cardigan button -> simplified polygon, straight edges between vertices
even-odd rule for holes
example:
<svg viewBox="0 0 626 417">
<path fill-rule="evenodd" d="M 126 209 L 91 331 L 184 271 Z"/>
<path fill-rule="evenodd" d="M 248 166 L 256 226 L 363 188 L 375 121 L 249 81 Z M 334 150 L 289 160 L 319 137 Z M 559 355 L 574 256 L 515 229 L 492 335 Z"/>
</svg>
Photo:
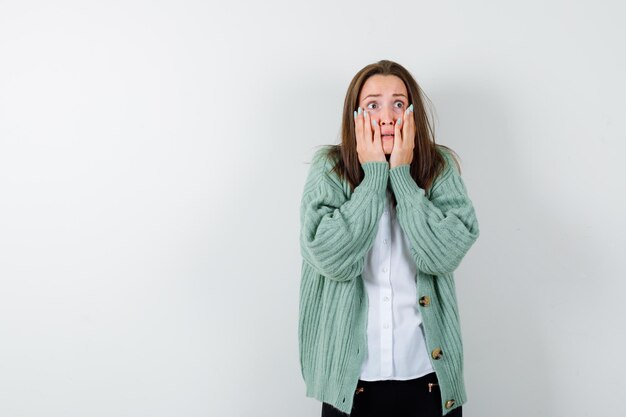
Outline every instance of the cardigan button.
<svg viewBox="0 0 626 417">
<path fill-rule="evenodd" d="M 447 400 L 445 404 L 445 408 L 450 409 L 455 403 L 455 401 L 453 400 Z"/>
<path fill-rule="evenodd" d="M 442 349 L 438 347 L 433 350 L 431 354 L 433 359 L 437 360 L 441 358 L 443 354 Z"/>
<path fill-rule="evenodd" d="M 423 307 L 428 307 L 430 304 L 430 298 L 427 296 L 422 296 L 419 300 L 419 304 Z"/>
</svg>

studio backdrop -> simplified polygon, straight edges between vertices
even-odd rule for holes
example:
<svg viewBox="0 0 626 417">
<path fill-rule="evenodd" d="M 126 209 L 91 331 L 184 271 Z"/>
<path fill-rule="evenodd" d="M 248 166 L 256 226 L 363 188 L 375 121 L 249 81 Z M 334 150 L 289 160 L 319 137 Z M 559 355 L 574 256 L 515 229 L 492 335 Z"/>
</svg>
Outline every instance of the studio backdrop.
<svg viewBox="0 0 626 417">
<path fill-rule="evenodd" d="M 575 417 L 622 414 L 626 341 L 622 328 L 625 315 L 626 192 L 626 103 L 625 3 L 616 1 L 316 1 L 120 1 L 95 2 L 61 1 L 0 1 L 0 417 L 177 417 L 320 416 L 321 403 L 306 396 L 298 356 L 298 314 L 301 259 L 299 245 L 300 198 L 313 153 L 321 145 L 339 143 L 343 102 L 351 77 L 363 66 L 386 58 L 398 62 L 411 72 L 431 102 L 436 142 L 452 148 L 460 157 L 461 171 L 480 224 L 480 237 L 454 273 L 464 342 L 467 401 L 464 416 Z"/>
</svg>

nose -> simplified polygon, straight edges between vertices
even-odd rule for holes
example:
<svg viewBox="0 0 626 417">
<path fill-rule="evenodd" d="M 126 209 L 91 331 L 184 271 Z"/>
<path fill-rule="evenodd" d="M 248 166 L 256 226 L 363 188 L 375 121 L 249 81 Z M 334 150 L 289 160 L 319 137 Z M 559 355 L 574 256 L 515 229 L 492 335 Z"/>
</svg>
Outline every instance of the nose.
<svg viewBox="0 0 626 417">
<path fill-rule="evenodd" d="M 393 116 L 394 118 L 393 111 L 389 107 L 385 107 L 381 112 L 380 117 L 380 124 L 383 125 L 393 125 L 394 121 Z"/>
</svg>

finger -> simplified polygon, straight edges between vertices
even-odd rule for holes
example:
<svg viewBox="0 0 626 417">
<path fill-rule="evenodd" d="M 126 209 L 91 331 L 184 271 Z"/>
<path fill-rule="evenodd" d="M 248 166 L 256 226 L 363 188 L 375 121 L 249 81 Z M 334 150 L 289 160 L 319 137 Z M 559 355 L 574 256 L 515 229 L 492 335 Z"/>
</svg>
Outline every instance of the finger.
<svg viewBox="0 0 626 417">
<path fill-rule="evenodd" d="M 375 120 L 372 120 L 373 128 L 373 142 L 375 146 L 375 147 L 383 149 L 382 148 L 382 142 L 380 129 L 380 125 L 379 125 L 377 120 L 373 119 Z"/>
<path fill-rule="evenodd" d="M 402 114 L 396 122 L 394 129 L 394 149 L 397 145 L 395 144 L 400 145 L 402 140 L 402 125 L 406 123 L 404 119 L 405 119 Z"/>
<path fill-rule="evenodd" d="M 363 139 L 365 140 L 366 144 L 372 144 L 372 132 L 371 121 L 370 116 L 367 111 L 363 111 Z"/>
<path fill-rule="evenodd" d="M 361 113 L 361 109 L 359 106 L 358 111 L 355 120 L 355 132 L 357 144 L 358 148 L 362 146 L 361 141 L 362 143 L 363 127 L 363 121 Z"/>
<path fill-rule="evenodd" d="M 414 140 L 415 130 L 414 114 L 412 110 L 413 109 L 412 105 L 405 111 L 404 118 L 404 125 L 402 129 L 402 136 L 409 141 Z"/>
</svg>

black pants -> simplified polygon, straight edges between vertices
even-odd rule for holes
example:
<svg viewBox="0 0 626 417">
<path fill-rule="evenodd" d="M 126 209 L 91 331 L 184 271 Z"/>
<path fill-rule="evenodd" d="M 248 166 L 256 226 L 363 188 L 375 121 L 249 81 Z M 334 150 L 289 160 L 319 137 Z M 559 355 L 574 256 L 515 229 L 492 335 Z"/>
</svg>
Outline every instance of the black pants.
<svg viewBox="0 0 626 417">
<path fill-rule="evenodd" d="M 433 372 L 420 378 L 403 381 L 396 380 L 368 381 L 359 380 L 354 396 L 352 411 L 350 417 L 442 417 L 441 395 L 436 374 Z M 327 403 L 323 403 L 321 417 L 344 417 L 349 416 Z M 462 417 L 462 406 L 448 413 L 446 417 Z"/>
</svg>

